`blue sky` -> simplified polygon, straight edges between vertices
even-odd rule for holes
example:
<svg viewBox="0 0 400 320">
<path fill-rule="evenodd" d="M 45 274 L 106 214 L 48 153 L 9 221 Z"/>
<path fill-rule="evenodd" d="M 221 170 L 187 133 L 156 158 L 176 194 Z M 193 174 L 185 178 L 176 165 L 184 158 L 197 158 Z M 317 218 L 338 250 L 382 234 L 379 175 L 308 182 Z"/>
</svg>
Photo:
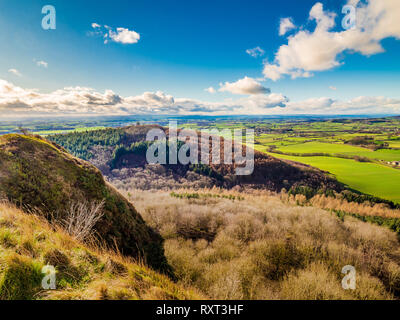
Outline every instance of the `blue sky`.
<svg viewBox="0 0 400 320">
<path fill-rule="evenodd" d="M 336 58 L 340 65 L 321 71 L 311 71 L 312 76 L 291 79 L 292 71 L 280 71 L 281 77 L 274 81 L 263 73 L 266 61 L 272 64 L 280 47 L 288 43 L 288 36 L 294 36 L 302 30 L 314 31 L 316 20 L 309 19 L 310 11 L 318 1 L 312 0 L 285 0 L 281 1 L 257 0 L 185 0 L 98 1 L 56 0 L 39 1 L 25 0 L 0 0 L 0 78 L 17 87 L 27 89 L 36 88 L 41 94 L 47 94 L 66 87 L 86 87 L 100 93 L 110 90 L 121 97 L 139 96 L 146 92 L 160 92 L 178 99 L 185 98 L 219 105 L 232 99 L 246 99 L 246 94 L 234 94 L 231 89 L 218 91 L 221 83 L 234 83 L 247 77 L 294 103 L 322 97 L 331 101 L 346 101 L 358 97 L 384 97 L 392 100 L 388 104 L 396 103 L 395 112 L 400 94 L 400 41 L 396 40 L 398 26 L 393 26 L 393 33 L 378 39 L 385 52 L 369 54 L 353 52 L 351 46 L 346 50 L 339 51 Z M 125 28 L 140 34 L 140 40 L 136 43 L 127 44 L 111 41 L 104 43 L 105 24 L 117 33 L 116 28 Z M 341 32 L 342 8 L 348 1 L 328 0 L 321 2 L 324 12 L 336 13 L 335 24 L 329 32 Z M 43 30 L 41 26 L 41 8 L 49 3 L 56 8 L 57 30 Z M 297 27 L 284 36 L 279 35 L 280 21 L 289 16 Z M 255 58 L 249 55 L 245 50 L 261 47 L 265 55 Z M 92 22 L 101 25 L 103 32 L 92 28 Z M 204 90 L 212 86 L 217 93 L 210 93 Z M 48 67 L 38 65 L 38 61 L 44 61 Z M 219 112 L 229 111 L 229 108 L 220 108 Z M 24 105 L 32 106 L 29 101 L 24 101 Z"/>
</svg>

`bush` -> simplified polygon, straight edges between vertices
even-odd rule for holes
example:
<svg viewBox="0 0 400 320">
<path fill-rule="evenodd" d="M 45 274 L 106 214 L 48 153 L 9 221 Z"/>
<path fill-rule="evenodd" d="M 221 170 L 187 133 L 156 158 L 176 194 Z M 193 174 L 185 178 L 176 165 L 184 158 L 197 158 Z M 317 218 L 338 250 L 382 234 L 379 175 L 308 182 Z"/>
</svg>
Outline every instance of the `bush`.
<svg viewBox="0 0 400 320">
<path fill-rule="evenodd" d="M 96 224 L 104 215 L 103 208 L 105 202 L 104 200 L 99 202 L 88 203 L 87 201 L 83 202 L 77 203 L 72 202 L 69 207 L 65 218 L 62 219 L 60 223 L 66 232 L 77 239 L 77 240 L 82 241 L 94 236 L 94 231 L 93 229 Z"/>
<path fill-rule="evenodd" d="M 8 257 L 1 261 L 4 269 L 1 272 L 0 277 L 0 300 L 24 300 L 33 299 L 35 294 L 41 290 L 41 283 L 43 276 L 41 272 L 42 264 L 39 263 L 15 254 Z"/>
</svg>

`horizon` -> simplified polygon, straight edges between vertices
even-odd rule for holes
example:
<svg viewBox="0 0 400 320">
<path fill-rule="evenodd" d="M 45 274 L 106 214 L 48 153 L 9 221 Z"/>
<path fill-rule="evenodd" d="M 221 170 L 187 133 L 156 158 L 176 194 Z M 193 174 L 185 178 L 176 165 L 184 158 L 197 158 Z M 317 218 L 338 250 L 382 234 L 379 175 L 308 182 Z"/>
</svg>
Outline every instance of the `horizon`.
<svg viewBox="0 0 400 320">
<path fill-rule="evenodd" d="M 118 0 L 110 4 L 99 5 L 92 1 L 81 2 L 55 0 L 51 2 L 22 0 L 18 2 L 0 2 L 0 41 L 6 45 L 0 54 L 0 103 L 1 119 L 16 118 L 29 118 L 148 115 L 157 114 L 165 116 L 183 115 L 194 116 L 255 115 L 259 116 L 306 115 L 370 115 L 400 115 L 400 63 L 397 58 L 400 47 L 400 3 L 395 0 L 347 0 L 301 1 L 287 0 L 279 3 L 267 1 L 230 1 L 196 3 L 178 0 L 168 4 L 158 0 L 129 2 Z"/>
</svg>

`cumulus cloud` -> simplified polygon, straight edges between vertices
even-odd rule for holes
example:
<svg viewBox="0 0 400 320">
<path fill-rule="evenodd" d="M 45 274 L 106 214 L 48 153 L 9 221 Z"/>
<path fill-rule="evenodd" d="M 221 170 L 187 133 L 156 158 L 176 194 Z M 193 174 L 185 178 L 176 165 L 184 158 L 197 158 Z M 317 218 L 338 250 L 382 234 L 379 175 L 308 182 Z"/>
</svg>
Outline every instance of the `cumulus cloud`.
<svg viewBox="0 0 400 320">
<path fill-rule="evenodd" d="M 125 44 L 133 44 L 137 43 L 140 39 L 140 34 L 133 30 L 130 30 L 127 28 L 120 27 L 116 28 L 111 27 L 106 25 L 102 26 L 96 23 L 92 23 L 91 27 L 95 30 L 88 35 L 102 36 L 104 39 L 104 43 L 106 44 L 111 41 L 113 42 Z"/>
<path fill-rule="evenodd" d="M 244 78 L 232 83 L 228 82 L 224 82 L 226 83 L 219 85 L 221 86 L 218 91 L 223 92 L 229 92 L 234 94 L 249 95 L 265 94 L 270 93 L 270 89 L 266 88 L 257 81 L 254 79 L 246 76 Z"/>
<path fill-rule="evenodd" d="M 265 52 L 263 49 L 258 46 L 256 47 L 251 49 L 247 49 L 246 52 L 246 53 L 252 57 L 256 58 L 264 56 Z"/>
<path fill-rule="evenodd" d="M 322 3 L 316 3 L 312 8 L 309 14 L 309 20 L 317 22 L 314 30 L 310 31 L 302 29 L 295 34 L 288 37 L 288 43 L 279 48 L 272 63 L 266 61 L 263 72 L 265 77 L 275 81 L 288 74 L 293 78 L 302 77 L 311 77 L 313 72 L 328 70 L 341 65 L 338 57 L 342 52 L 358 53 L 367 56 L 383 52 L 384 50 L 380 42 L 384 39 L 392 37 L 400 40 L 400 0 L 369 0 L 365 2 L 360 0 L 348 0 L 348 3 L 356 7 L 356 28 L 347 30 L 337 31 L 331 31 L 336 26 L 334 13 L 324 11 Z"/>
<path fill-rule="evenodd" d="M 12 68 L 8 70 L 8 72 L 16 76 L 20 77 L 23 75 L 16 69 Z"/>
<path fill-rule="evenodd" d="M 279 34 L 280 36 L 284 36 L 287 32 L 296 28 L 296 27 L 294 24 L 292 19 L 290 18 L 282 18 L 280 21 Z"/>
<path fill-rule="evenodd" d="M 116 31 L 110 30 L 109 31 L 109 38 L 113 40 L 114 42 L 126 44 L 132 44 L 137 43 L 140 39 L 140 34 L 132 30 L 130 30 L 126 28 L 117 28 Z"/>
</svg>

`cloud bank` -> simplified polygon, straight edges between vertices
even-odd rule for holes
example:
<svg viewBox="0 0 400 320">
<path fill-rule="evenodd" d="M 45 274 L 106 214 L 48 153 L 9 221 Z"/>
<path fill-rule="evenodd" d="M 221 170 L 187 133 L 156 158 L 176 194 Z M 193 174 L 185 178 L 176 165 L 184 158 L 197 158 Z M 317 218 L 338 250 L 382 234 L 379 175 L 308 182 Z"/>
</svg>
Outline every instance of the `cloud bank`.
<svg viewBox="0 0 400 320">
<path fill-rule="evenodd" d="M 390 114 L 400 114 L 400 99 L 395 99 L 383 97 L 359 97 L 346 101 L 335 100 L 327 97 L 314 98 L 298 102 L 291 102 L 285 95 L 278 93 L 253 94 L 237 99 L 226 99 L 221 102 L 209 102 L 186 98 L 177 98 L 160 91 L 154 92 L 148 92 L 135 96 L 122 97 L 111 90 L 106 90 L 103 94 L 91 88 L 81 87 L 68 87 L 49 93 L 42 93 L 34 89 L 24 89 L 4 80 L 0 80 L 0 117 L 43 116 L 102 115 L 168 114 L 184 115 L 199 114 L 217 115 L 222 114 L 369 114 L 373 113 Z"/>
</svg>

